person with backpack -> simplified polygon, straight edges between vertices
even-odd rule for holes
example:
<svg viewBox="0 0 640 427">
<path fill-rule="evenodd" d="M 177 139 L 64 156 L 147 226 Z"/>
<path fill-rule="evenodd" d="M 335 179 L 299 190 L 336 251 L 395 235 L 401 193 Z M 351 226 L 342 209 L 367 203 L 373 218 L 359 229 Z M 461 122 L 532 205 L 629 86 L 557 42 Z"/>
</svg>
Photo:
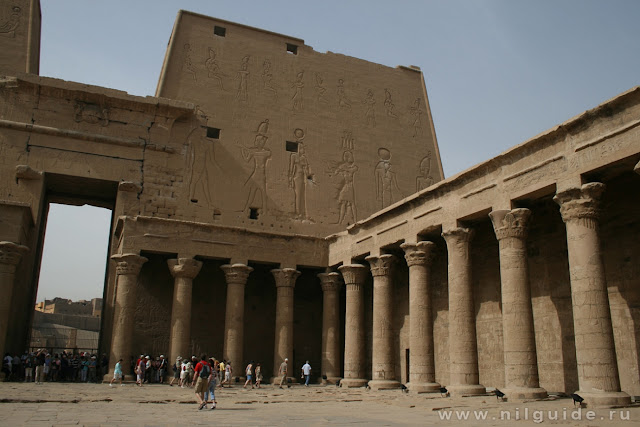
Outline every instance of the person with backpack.
<svg viewBox="0 0 640 427">
<path fill-rule="evenodd" d="M 192 384 L 195 384 L 195 392 L 199 405 L 198 409 L 200 410 L 206 407 L 207 402 L 204 397 L 205 392 L 208 390 L 209 377 L 211 373 L 211 365 L 208 363 L 206 354 L 202 354 L 200 362 L 197 363 L 194 370 L 194 378 Z"/>
</svg>

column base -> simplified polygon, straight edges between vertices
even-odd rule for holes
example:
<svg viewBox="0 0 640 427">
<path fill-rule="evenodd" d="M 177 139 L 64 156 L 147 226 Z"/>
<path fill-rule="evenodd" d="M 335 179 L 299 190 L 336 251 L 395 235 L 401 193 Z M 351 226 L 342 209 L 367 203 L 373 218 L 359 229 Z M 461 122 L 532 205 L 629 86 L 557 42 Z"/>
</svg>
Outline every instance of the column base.
<svg viewBox="0 0 640 427">
<path fill-rule="evenodd" d="M 410 382 L 406 384 L 406 385 L 410 392 L 421 393 L 440 392 L 441 385 L 437 383 L 428 383 Z"/>
<path fill-rule="evenodd" d="M 369 381 L 370 380 L 364 379 L 344 378 L 340 381 L 340 385 L 341 387 L 350 388 L 354 388 L 365 387 Z"/>
<path fill-rule="evenodd" d="M 399 381 L 395 380 L 372 380 L 368 382 L 368 386 L 373 390 L 383 390 L 396 389 L 400 389 L 402 385 Z"/>
<path fill-rule="evenodd" d="M 452 385 L 446 386 L 447 390 L 450 392 L 451 396 L 476 395 L 481 395 L 486 394 L 486 388 L 482 385 L 477 384 L 473 385 L 464 384 L 462 385 Z"/>
<path fill-rule="evenodd" d="M 549 396 L 546 390 L 542 388 L 511 387 L 507 387 L 501 390 L 507 399 L 516 400 L 543 399 Z"/>
<path fill-rule="evenodd" d="M 325 385 L 334 385 L 339 384 L 342 378 L 340 377 L 327 377 L 327 379 L 326 380 L 321 378 L 320 380 L 320 384 Z"/>
<path fill-rule="evenodd" d="M 627 406 L 631 404 L 631 396 L 624 392 L 605 392 L 583 391 L 576 391 L 575 393 L 582 397 L 584 400 L 582 404 L 589 408 L 597 407 L 600 408 Z"/>
</svg>

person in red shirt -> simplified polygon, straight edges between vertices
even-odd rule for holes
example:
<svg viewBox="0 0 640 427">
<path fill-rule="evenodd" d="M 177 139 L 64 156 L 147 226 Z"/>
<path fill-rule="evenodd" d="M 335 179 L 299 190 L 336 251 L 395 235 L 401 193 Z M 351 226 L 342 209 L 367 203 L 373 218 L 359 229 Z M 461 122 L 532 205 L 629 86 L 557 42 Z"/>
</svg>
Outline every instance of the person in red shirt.
<svg viewBox="0 0 640 427">
<path fill-rule="evenodd" d="M 197 363 L 194 372 L 194 376 L 193 383 L 195 386 L 195 392 L 199 406 L 199 410 L 206 408 L 206 401 L 204 395 L 208 388 L 209 377 L 211 373 L 211 365 L 208 363 L 206 354 L 202 354 L 200 362 Z"/>
</svg>

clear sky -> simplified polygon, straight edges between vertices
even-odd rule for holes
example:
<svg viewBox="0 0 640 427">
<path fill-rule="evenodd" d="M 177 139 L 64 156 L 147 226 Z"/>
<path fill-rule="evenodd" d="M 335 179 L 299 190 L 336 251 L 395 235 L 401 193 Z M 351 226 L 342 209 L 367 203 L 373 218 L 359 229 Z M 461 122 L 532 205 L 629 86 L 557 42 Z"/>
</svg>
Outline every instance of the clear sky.
<svg viewBox="0 0 640 427">
<path fill-rule="evenodd" d="M 134 95 L 153 96 L 176 14 L 179 8 L 300 38 L 319 52 L 333 51 L 389 66 L 418 65 L 423 71 L 446 178 L 510 148 L 639 84 L 640 78 L 640 1 L 634 0 L 394 0 L 326 0 L 318 1 L 262 0 L 138 0 L 130 1 L 42 0 L 41 75 L 124 90 Z M 83 213 L 58 225 L 50 217 L 48 232 L 58 227 L 66 230 L 81 229 L 80 224 L 96 227 L 104 219 L 102 237 L 94 236 L 78 260 L 97 248 L 98 268 L 94 262 L 71 261 L 66 253 L 69 239 L 75 242 L 88 235 L 63 237 L 55 249 L 53 237 L 46 240 L 38 301 L 45 297 L 91 298 L 102 295 L 109 212 L 103 214 Z M 69 269 L 81 269 L 83 274 L 69 275 Z"/>
</svg>

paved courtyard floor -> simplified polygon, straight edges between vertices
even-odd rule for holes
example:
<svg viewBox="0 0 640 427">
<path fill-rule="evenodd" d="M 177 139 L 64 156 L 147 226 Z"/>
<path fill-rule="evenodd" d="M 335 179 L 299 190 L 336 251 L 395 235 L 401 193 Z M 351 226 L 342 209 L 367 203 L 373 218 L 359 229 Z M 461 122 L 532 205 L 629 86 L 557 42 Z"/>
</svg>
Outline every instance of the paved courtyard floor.
<svg viewBox="0 0 640 427">
<path fill-rule="evenodd" d="M 83 384 L 47 383 L 42 385 L 0 382 L 0 426 L 38 426 L 63 425 L 108 426 L 125 425 L 148 426 L 172 425 L 261 426 L 359 426 L 430 425 L 509 426 L 550 425 L 595 426 L 605 425 L 620 426 L 640 425 L 640 406 L 615 409 L 574 408 L 570 398 L 551 398 L 542 401 L 498 402 L 495 396 L 443 397 L 439 394 L 415 394 L 399 391 L 373 391 L 316 385 L 306 387 L 298 385 L 282 389 L 268 385 L 260 389 L 244 389 L 240 386 L 216 390 L 218 405 L 215 410 L 198 410 L 193 389 L 155 385 L 140 387 L 131 384 L 111 387 L 105 384 Z"/>
</svg>

